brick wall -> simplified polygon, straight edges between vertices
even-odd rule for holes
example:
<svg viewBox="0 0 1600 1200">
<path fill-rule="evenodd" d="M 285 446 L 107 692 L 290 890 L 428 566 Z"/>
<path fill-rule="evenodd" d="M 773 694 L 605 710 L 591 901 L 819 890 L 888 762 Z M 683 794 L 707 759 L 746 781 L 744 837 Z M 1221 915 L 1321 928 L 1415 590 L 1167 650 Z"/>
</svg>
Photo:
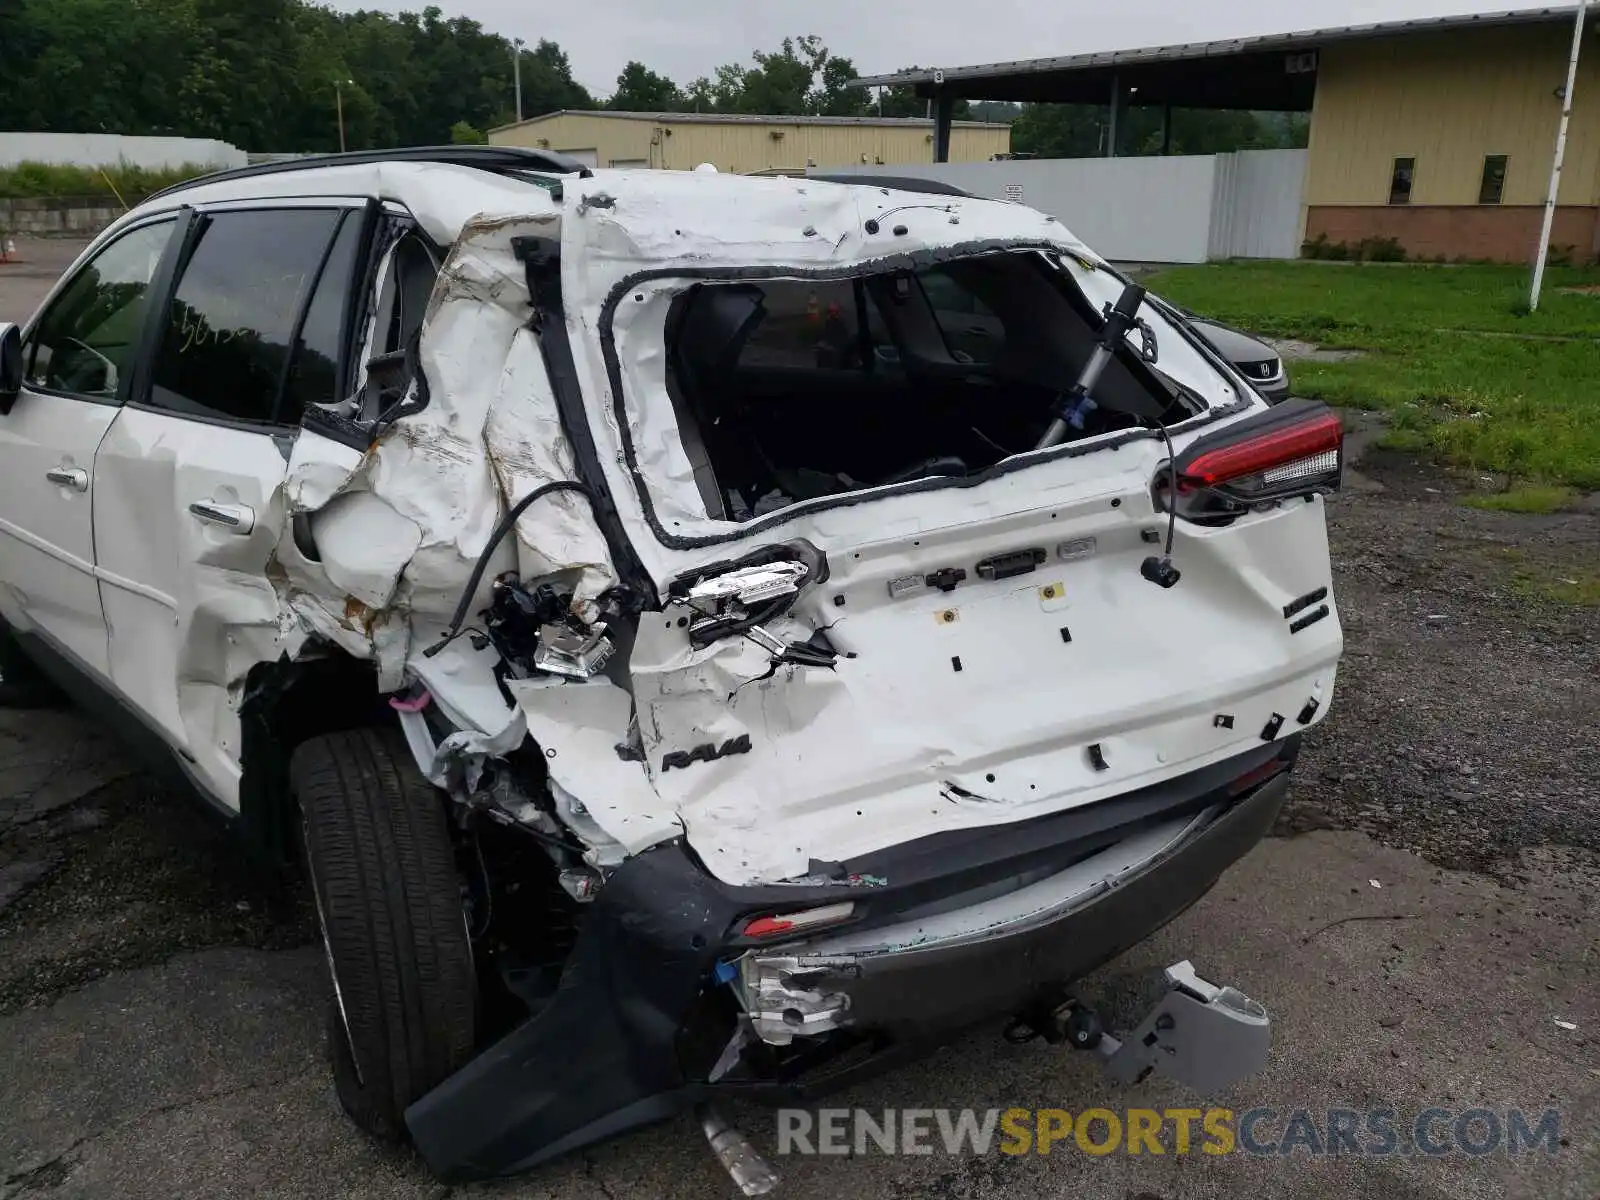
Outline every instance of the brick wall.
<svg viewBox="0 0 1600 1200">
<path fill-rule="evenodd" d="M 1323 233 L 1330 242 L 1353 244 L 1369 237 L 1396 238 L 1411 257 L 1526 262 L 1534 260 L 1543 212 L 1540 206 L 1432 205 L 1315 206 L 1307 209 L 1306 239 L 1313 240 Z M 1589 206 L 1559 206 L 1550 239 L 1553 247 L 1570 247 L 1574 260 L 1600 258 L 1600 208 Z"/>
</svg>

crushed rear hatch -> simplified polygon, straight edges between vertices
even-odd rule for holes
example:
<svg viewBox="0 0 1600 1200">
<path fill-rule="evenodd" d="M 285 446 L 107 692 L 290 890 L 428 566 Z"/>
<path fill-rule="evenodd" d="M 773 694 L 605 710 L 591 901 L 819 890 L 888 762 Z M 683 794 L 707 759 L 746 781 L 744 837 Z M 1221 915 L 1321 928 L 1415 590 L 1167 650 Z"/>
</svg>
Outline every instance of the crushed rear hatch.
<svg viewBox="0 0 1600 1200">
<path fill-rule="evenodd" d="M 517 699 L 561 789 L 583 799 L 596 824 L 625 845 L 641 830 L 678 822 L 707 868 L 729 883 L 827 878 L 841 860 L 935 833 L 1017 821 L 1115 796 L 1303 729 L 1327 712 L 1341 646 L 1319 492 L 1257 502 L 1222 520 L 1176 522 L 1171 558 L 1183 575 L 1178 587 L 1153 587 L 1140 568 L 1169 536 L 1157 489 L 1174 453 L 1263 412 L 1261 401 L 1212 354 L 1150 307 L 1064 445 L 1031 448 L 1092 347 L 1102 313 L 1124 282 L 1049 218 L 1014 205 L 785 180 L 754 181 L 665 175 L 637 180 L 606 176 L 569 185 L 558 246 L 532 252 L 560 258 L 560 291 L 590 457 L 662 614 L 644 613 L 621 673 L 580 686 L 592 698 L 576 704 L 573 684 L 518 686 Z M 605 742 L 636 770 L 622 787 L 616 757 L 599 766 L 567 748 Z M 1326 619 L 1302 625 L 1285 614 L 1318 592 Z M 744 569 L 723 595 L 711 581 Z M 580 731 L 603 710 L 611 727 Z"/>
</svg>

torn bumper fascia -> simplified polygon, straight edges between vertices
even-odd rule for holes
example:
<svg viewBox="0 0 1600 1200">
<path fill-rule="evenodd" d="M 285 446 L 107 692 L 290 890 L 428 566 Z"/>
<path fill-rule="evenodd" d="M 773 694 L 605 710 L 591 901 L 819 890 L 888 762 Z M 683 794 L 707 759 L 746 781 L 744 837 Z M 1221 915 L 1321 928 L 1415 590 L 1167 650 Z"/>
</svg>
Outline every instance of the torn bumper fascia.
<svg viewBox="0 0 1600 1200">
<path fill-rule="evenodd" d="M 884 1037 L 874 1055 L 821 1077 L 730 1077 L 712 1084 L 712 1062 L 693 1060 L 680 1037 L 721 964 L 748 951 L 729 934 L 743 916 L 838 899 L 840 888 L 729 887 L 701 870 L 680 842 L 658 846 L 621 864 L 592 904 L 558 990 L 550 1004 L 406 1110 L 407 1128 L 430 1169 L 448 1181 L 507 1175 L 666 1116 L 723 1092 L 800 1103 L 922 1052 L 961 1026 L 1016 1012 L 1043 987 L 1062 987 L 1133 946 L 1192 904 L 1272 827 L 1287 785 L 1280 776 L 1233 800 L 1225 780 L 1277 754 L 1291 760 L 1297 745 L 1272 747 L 1164 785 L 1157 794 L 1128 796 L 1119 808 L 1134 820 L 1159 798 L 1160 811 L 1226 805 L 1216 818 L 1044 924 L 952 945 L 853 958 L 855 979 L 809 990 L 849 994 L 848 1025 Z M 1127 840 L 1095 824 L 1106 816 L 1068 811 L 1028 830 L 995 832 L 1004 857 L 969 863 L 969 850 L 950 846 L 932 868 L 922 847 L 922 878 L 907 859 L 901 886 L 872 889 L 866 904 L 883 907 L 888 927 L 893 914 L 974 885 L 975 879 L 1012 875 L 1053 857 L 1069 864 L 1080 858 L 1084 839 Z M 770 952 L 805 958 L 810 946 Z"/>
</svg>

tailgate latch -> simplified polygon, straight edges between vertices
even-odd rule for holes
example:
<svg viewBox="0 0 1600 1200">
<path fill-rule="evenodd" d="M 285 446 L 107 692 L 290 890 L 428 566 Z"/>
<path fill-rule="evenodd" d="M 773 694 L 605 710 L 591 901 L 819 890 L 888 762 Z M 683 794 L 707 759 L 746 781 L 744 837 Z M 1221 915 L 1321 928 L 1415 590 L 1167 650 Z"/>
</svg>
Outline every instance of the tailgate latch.
<svg viewBox="0 0 1600 1200">
<path fill-rule="evenodd" d="M 1041 548 L 1028 548 L 993 557 L 979 562 L 975 569 L 979 578 L 988 581 L 1002 580 L 1031 572 L 1048 559 L 1046 551 Z"/>
</svg>

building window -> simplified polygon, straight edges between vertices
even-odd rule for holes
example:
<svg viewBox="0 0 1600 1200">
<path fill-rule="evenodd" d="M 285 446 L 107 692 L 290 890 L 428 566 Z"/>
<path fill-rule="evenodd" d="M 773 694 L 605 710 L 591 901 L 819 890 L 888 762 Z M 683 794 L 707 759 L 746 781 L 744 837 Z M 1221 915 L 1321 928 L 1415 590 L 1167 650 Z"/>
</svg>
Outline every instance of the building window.
<svg viewBox="0 0 1600 1200">
<path fill-rule="evenodd" d="M 1411 197 L 1415 166 L 1415 158 L 1394 158 L 1389 196 L 1389 204 L 1409 204 Z"/>
<path fill-rule="evenodd" d="M 1484 160 L 1478 203 L 1485 205 L 1499 205 L 1502 199 L 1508 159 L 1506 155 L 1487 155 Z"/>
</svg>

